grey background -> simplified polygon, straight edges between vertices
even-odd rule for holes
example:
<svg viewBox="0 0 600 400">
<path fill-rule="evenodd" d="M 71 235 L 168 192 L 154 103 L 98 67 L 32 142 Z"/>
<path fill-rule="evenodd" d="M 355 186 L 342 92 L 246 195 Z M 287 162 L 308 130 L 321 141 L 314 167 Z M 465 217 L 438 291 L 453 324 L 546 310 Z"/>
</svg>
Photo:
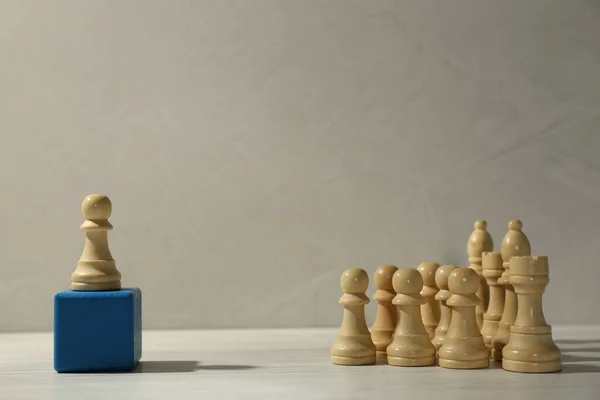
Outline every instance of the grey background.
<svg viewBox="0 0 600 400">
<path fill-rule="evenodd" d="M 522 219 L 535 254 L 550 257 L 551 281 L 545 299 L 545 313 L 550 324 L 598 324 L 600 192 L 600 3 L 596 1 L 360 1 L 356 0 L 154 1 L 42 1 L 0 0 L 0 179 L 2 186 L 0 245 L 0 331 L 51 330 L 53 293 L 67 288 L 82 249 L 80 202 L 90 192 L 108 193 L 113 202 L 111 248 L 125 284 L 142 287 L 145 328 L 281 327 L 334 326 L 341 320 L 339 277 L 345 267 L 356 266 L 372 271 L 383 262 L 411 268 L 426 260 L 467 265 L 466 242 L 476 218 L 486 218 L 498 249 L 510 218 Z M 376 307 L 368 305 L 370 322 Z"/>
</svg>

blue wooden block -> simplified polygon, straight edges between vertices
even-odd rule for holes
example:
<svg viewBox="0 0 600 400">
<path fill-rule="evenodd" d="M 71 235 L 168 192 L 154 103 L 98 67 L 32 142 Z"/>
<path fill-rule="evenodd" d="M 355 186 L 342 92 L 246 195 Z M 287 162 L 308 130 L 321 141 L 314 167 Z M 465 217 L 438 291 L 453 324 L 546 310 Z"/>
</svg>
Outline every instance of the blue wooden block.
<svg viewBox="0 0 600 400">
<path fill-rule="evenodd" d="M 142 323 L 141 312 L 141 290 L 137 288 L 125 288 L 120 290 L 110 291 L 76 291 L 68 290 L 56 294 L 54 301 L 54 367 L 57 372 L 105 372 L 128 371 L 134 368 L 140 360 L 142 347 L 141 338 Z"/>
</svg>

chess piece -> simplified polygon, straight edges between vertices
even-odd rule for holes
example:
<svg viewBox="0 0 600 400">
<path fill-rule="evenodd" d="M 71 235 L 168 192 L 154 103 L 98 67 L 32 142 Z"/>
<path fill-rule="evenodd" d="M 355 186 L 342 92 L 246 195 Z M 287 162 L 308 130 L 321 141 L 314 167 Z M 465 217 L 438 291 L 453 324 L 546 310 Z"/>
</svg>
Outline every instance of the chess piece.
<svg viewBox="0 0 600 400">
<path fill-rule="evenodd" d="M 376 363 L 376 348 L 366 324 L 364 306 L 369 303 L 369 299 L 365 293 L 369 284 L 369 279 L 367 274 L 363 269 L 355 268 L 350 268 L 343 272 L 340 281 L 343 294 L 338 302 L 344 305 L 344 314 L 342 323 L 339 332 L 331 349 L 331 363 L 341 365 L 364 365 Z"/>
<path fill-rule="evenodd" d="M 435 331 L 440 319 L 440 306 L 439 302 L 435 300 L 435 295 L 439 292 L 435 282 L 435 274 L 440 265 L 436 263 L 427 262 L 425 263 L 421 263 L 417 268 L 423 279 L 423 288 L 420 294 L 424 297 L 426 303 L 421 306 L 421 312 L 424 324 L 430 338 L 433 339 Z"/>
<path fill-rule="evenodd" d="M 446 302 L 452 309 L 452 315 L 449 329 L 439 350 L 439 367 L 455 369 L 466 369 L 487 368 L 489 364 L 489 352 L 486 347 L 476 322 L 475 308 L 479 301 L 476 294 L 479 284 L 479 276 L 472 268 L 456 268 L 449 274 L 448 283 L 449 290 L 452 294 Z"/>
<path fill-rule="evenodd" d="M 117 290 L 121 288 L 121 275 L 117 268 L 114 260 L 109 249 L 107 234 L 113 227 L 108 220 L 112 211 L 112 205 L 110 200 L 107 196 L 98 194 L 91 194 L 84 199 L 81 206 L 82 213 L 85 221 L 79 228 L 85 232 L 86 238 L 83 253 L 71 278 L 73 290 L 82 291 L 94 291 Z"/>
<path fill-rule="evenodd" d="M 522 231 L 522 222 L 518 220 L 511 220 L 508 224 L 509 230 L 503 239 L 501 250 L 504 271 L 502 275 L 498 280 L 498 284 L 504 286 L 505 290 L 505 301 L 502 316 L 495 335 L 492 340 L 492 348 L 491 355 L 494 360 L 498 361 L 502 361 L 502 349 L 508 343 L 510 335 L 510 326 L 514 323 L 517 312 L 517 298 L 513 288 L 509 281 L 509 262 L 512 256 L 526 256 L 531 254 L 531 248 L 530 243 L 527 237 Z"/>
<path fill-rule="evenodd" d="M 499 322 L 502 316 L 504 304 L 505 292 L 504 288 L 498 284 L 498 280 L 501 276 L 504 270 L 502 264 L 502 258 L 500 252 L 484 252 L 482 255 L 482 273 L 486 280 L 489 288 L 489 304 L 486 312 L 483 317 L 484 321 L 481 330 L 482 336 L 487 347 L 491 352 L 491 342 L 497 331 Z"/>
<path fill-rule="evenodd" d="M 377 349 L 376 357 L 379 359 L 387 360 L 386 348 L 392 342 L 392 338 L 397 322 L 397 312 L 396 307 L 391 303 L 396 293 L 393 288 L 392 280 L 394 273 L 399 269 L 395 266 L 391 265 L 383 265 L 376 269 L 374 278 L 377 289 L 372 298 L 378 302 L 377 312 L 376 317 L 371 329 L 371 337 Z"/>
<path fill-rule="evenodd" d="M 493 251 L 493 241 L 490 235 L 487 231 L 487 222 L 484 220 L 477 220 L 474 224 L 474 229 L 469 238 L 467 244 L 467 249 L 469 265 L 479 276 L 480 284 L 477 295 L 481 302 L 476 307 L 476 317 L 478 326 L 481 329 L 483 322 L 483 316 L 488 304 L 489 290 L 485 279 L 482 275 L 482 253 L 486 251 Z"/>
<path fill-rule="evenodd" d="M 392 303 L 398 307 L 398 323 L 392 342 L 387 349 L 387 356 L 388 364 L 396 366 L 427 366 L 435 364 L 435 349 L 430 340 L 422 320 L 420 306 L 426 302 L 420 292 L 423 287 L 423 280 L 421 274 L 415 269 L 400 269 L 393 275 L 393 288 L 397 293 Z"/>
<path fill-rule="evenodd" d="M 542 307 L 542 296 L 549 281 L 548 257 L 544 256 L 533 257 L 529 256 L 513 256 L 510 260 L 510 271 L 509 282 L 513 287 L 518 299 L 518 309 L 515 322 L 510 328 L 510 338 L 508 343 L 503 349 L 502 367 L 506 370 L 515 372 L 532 373 L 555 372 L 561 370 L 561 356 L 560 351 L 552 339 L 551 328 L 546 322 Z"/>
<path fill-rule="evenodd" d="M 435 330 L 435 335 L 432 342 L 437 351 L 443 345 L 444 338 L 448 331 L 451 320 L 451 309 L 447 306 L 446 302 L 451 295 L 448 286 L 448 278 L 451 272 L 459 267 L 453 265 L 442 265 L 436 270 L 435 279 L 436 284 L 439 289 L 438 293 L 435 296 L 435 300 L 439 301 L 441 310 L 439 323 Z"/>
</svg>

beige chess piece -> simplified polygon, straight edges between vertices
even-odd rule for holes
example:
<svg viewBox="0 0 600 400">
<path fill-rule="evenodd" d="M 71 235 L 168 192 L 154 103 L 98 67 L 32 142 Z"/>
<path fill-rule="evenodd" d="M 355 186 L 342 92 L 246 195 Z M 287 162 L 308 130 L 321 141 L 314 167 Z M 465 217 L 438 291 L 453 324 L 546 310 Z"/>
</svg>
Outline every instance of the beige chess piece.
<svg viewBox="0 0 600 400">
<path fill-rule="evenodd" d="M 441 310 L 439 302 L 434 299 L 439 290 L 436 284 L 435 279 L 436 270 L 441 266 L 438 263 L 426 262 L 420 264 L 417 268 L 423 279 L 423 288 L 420 294 L 424 297 L 426 303 L 421 306 L 421 312 L 424 324 L 431 340 L 435 335 L 435 329 L 439 323 Z"/>
<path fill-rule="evenodd" d="M 81 206 L 82 213 L 85 220 L 80 229 L 85 231 L 86 237 L 83 253 L 71 278 L 73 290 L 82 291 L 94 291 L 117 290 L 121 288 L 121 275 L 117 268 L 114 260 L 109 249 L 107 233 L 113 228 L 108 220 L 112 211 L 112 205 L 110 200 L 107 196 L 98 194 L 91 194 L 84 199 Z"/>
<path fill-rule="evenodd" d="M 422 320 L 420 306 L 426 302 L 420 292 L 423 286 L 423 280 L 421 274 L 415 269 L 400 269 L 393 275 L 393 287 L 397 294 L 392 303 L 398 307 L 398 324 L 392 342 L 387 349 L 387 356 L 388 364 L 396 366 L 427 366 L 435 364 L 435 349 L 430 340 Z"/>
<path fill-rule="evenodd" d="M 477 296 L 480 300 L 480 304 L 476 306 L 476 316 L 478 327 L 481 329 L 483 322 L 483 315 L 487 308 L 489 295 L 489 290 L 485 279 L 482 275 L 482 253 L 484 252 L 493 250 L 493 241 L 491 236 L 487 231 L 487 222 L 484 220 L 477 220 L 474 224 L 474 229 L 469 238 L 467 244 L 467 249 L 469 265 L 479 276 L 480 284 L 477 294 Z"/>
<path fill-rule="evenodd" d="M 397 323 L 397 312 L 396 307 L 391 303 L 396 294 L 393 288 L 392 280 L 394 273 L 399 269 L 395 266 L 391 265 L 383 265 L 377 268 L 374 278 L 377 289 L 372 298 L 378 302 L 377 312 L 375 320 L 371 328 L 371 337 L 377 349 L 376 357 L 379 359 L 387 360 L 386 348 L 392 341 L 393 334 Z"/>
<path fill-rule="evenodd" d="M 440 304 L 441 311 L 439 323 L 435 330 L 435 335 L 432 342 L 437 351 L 443 345 L 444 338 L 448 331 L 451 320 L 451 309 L 447 306 L 446 302 L 451 295 L 448 286 L 448 278 L 451 272 L 459 267 L 452 265 L 442 265 L 437 270 L 435 276 L 435 281 L 439 291 L 435 296 L 435 298 Z"/>
<path fill-rule="evenodd" d="M 502 275 L 498 280 L 498 284 L 504 286 L 505 290 L 505 301 L 502 315 L 496 334 L 492 340 L 492 348 L 491 355 L 494 360 L 498 361 L 502 361 L 502 349 L 508 343 L 510 336 L 510 326 L 514 323 L 517 312 L 517 297 L 512 286 L 509 281 L 509 260 L 515 256 L 526 256 L 531 254 L 531 248 L 530 243 L 527 237 L 522 231 L 522 222 L 518 220 L 511 220 L 508 224 L 509 230 L 503 239 L 501 249 L 504 271 Z"/>
<path fill-rule="evenodd" d="M 481 330 L 484 341 L 489 350 L 491 351 L 491 342 L 497 331 L 499 322 L 502 316 L 504 306 L 505 292 L 504 287 L 498 284 L 498 280 L 501 276 L 504 270 L 502 263 L 502 258 L 500 252 L 483 252 L 482 258 L 483 275 L 487 282 L 489 289 L 489 302 L 487 310 L 483 317 L 484 321 Z"/>
<path fill-rule="evenodd" d="M 561 356 L 560 351 L 552 339 L 551 328 L 546 322 L 543 312 L 542 303 L 542 296 L 549 281 L 548 257 L 544 256 L 533 257 L 529 256 L 515 256 L 510 259 L 510 273 L 509 280 L 518 298 L 518 309 L 515 322 L 510 328 L 510 338 L 508 343 L 503 349 L 502 368 L 513 372 L 534 373 L 556 372 L 561 370 Z"/>
<path fill-rule="evenodd" d="M 361 365 L 374 364 L 376 361 L 376 348 L 373 342 L 365 320 L 365 305 L 369 303 L 369 299 L 365 293 L 369 284 L 369 279 L 367 273 L 363 269 L 355 268 L 351 268 L 344 271 L 340 280 L 343 294 L 338 302 L 344 305 L 344 314 L 341 326 L 339 332 L 331 349 L 331 363 L 341 365 Z"/>
<path fill-rule="evenodd" d="M 455 369 L 466 369 L 487 368 L 489 364 L 489 352 L 484 342 L 476 322 L 475 307 L 480 302 L 476 294 L 479 284 L 479 276 L 472 268 L 456 268 L 451 273 L 448 279 L 448 286 L 452 294 L 446 302 L 452 309 L 452 314 L 450 326 L 443 343 L 438 352 L 440 367 Z"/>
</svg>

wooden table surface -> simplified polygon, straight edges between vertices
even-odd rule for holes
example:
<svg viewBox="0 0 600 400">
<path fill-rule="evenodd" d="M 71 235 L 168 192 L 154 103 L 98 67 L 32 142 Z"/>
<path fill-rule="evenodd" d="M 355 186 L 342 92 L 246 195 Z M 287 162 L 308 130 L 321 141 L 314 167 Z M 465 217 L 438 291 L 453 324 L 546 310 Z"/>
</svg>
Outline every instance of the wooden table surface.
<svg viewBox="0 0 600 400">
<path fill-rule="evenodd" d="M 52 334 L 0 334 L 0 400 L 43 399 L 133 399 L 177 400 L 182 399 L 279 399 L 422 399 L 442 400 L 478 398 L 486 400 L 551 399 L 569 400 L 600 399 L 600 326 L 567 327 L 554 327 L 554 339 L 563 352 L 563 372 L 551 374 L 520 374 L 504 371 L 495 363 L 490 369 L 469 371 L 449 370 L 436 367 L 407 368 L 384 365 L 353 367 L 334 366 L 329 361 L 329 349 L 337 329 L 189 331 L 145 331 L 143 335 L 143 360 L 134 372 L 117 374 L 56 374 L 52 367 Z"/>
</svg>

